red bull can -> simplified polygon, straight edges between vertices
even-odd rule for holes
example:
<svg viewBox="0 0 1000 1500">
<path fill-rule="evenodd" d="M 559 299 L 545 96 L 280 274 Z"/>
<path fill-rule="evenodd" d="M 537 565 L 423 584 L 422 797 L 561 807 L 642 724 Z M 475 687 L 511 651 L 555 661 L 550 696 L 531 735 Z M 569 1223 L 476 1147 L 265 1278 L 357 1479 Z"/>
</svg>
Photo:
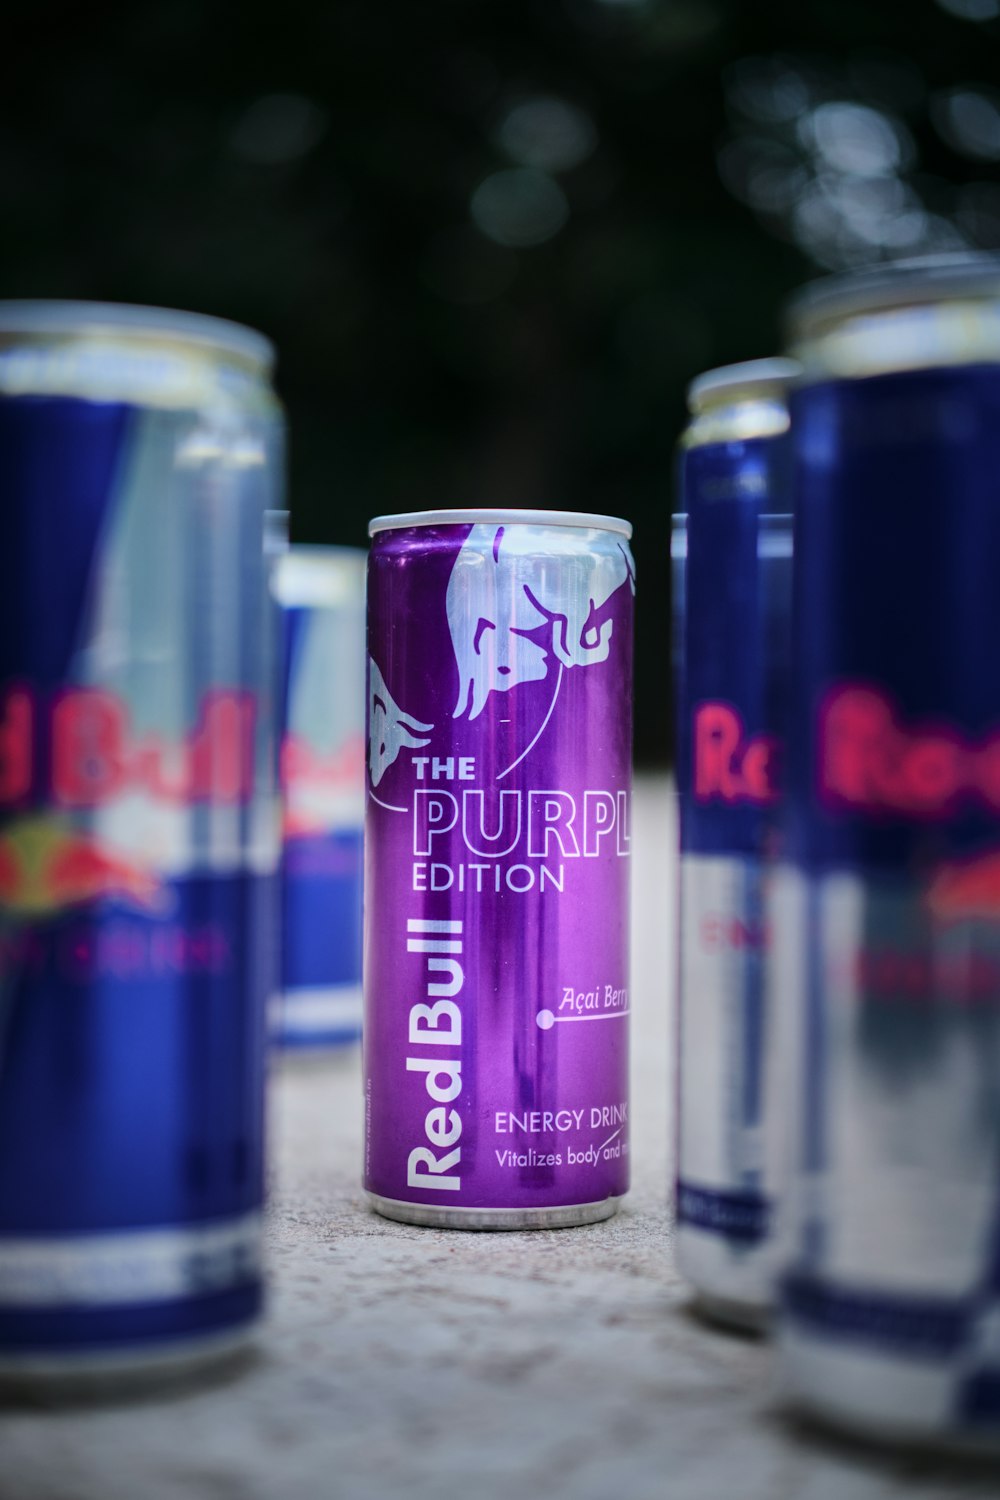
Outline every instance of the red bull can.
<svg viewBox="0 0 1000 1500">
<path fill-rule="evenodd" d="M 280 503 L 282 420 L 268 377 L 273 351 L 261 335 L 218 319 L 148 307 L 17 302 L 0 304 L 0 473 L 5 501 L 4 544 L 0 552 L 0 1378 L 27 1382 L 161 1374 L 220 1357 L 243 1341 L 260 1312 L 265 999 L 273 987 L 278 812 L 273 733 L 276 667 L 265 576 L 264 513 Z"/>
<path fill-rule="evenodd" d="M 361 947 L 365 729 L 365 553 L 359 549 L 295 546 L 277 560 L 273 588 L 283 614 L 284 658 L 281 769 L 284 817 L 282 877 L 282 986 L 272 1033 L 285 1048 L 315 1050 L 356 1042 L 361 1033 Z"/>
<path fill-rule="evenodd" d="M 406 1222 L 472 1229 L 548 1228 L 593 1222 L 613 1215 L 629 1182 L 628 1058 L 632 624 L 634 572 L 625 520 L 556 511 L 454 510 L 379 518 L 372 522 L 368 593 L 369 698 L 364 971 L 365 1184 L 376 1211 Z"/>
<path fill-rule="evenodd" d="M 675 631 L 680 657 L 677 670 L 680 887 L 675 1255 L 679 1268 L 696 1289 L 702 1309 L 727 1322 L 759 1328 L 768 1312 L 774 1172 L 767 1148 L 765 965 L 769 941 L 763 900 L 780 793 L 780 759 L 789 630 L 792 533 L 788 491 L 789 425 L 785 391 L 798 369 L 791 360 L 768 359 L 723 368 L 701 375 L 688 390 L 692 420 L 681 443 L 680 476 L 686 527 L 674 530 Z"/>
<path fill-rule="evenodd" d="M 1000 258 L 971 256 L 890 265 L 807 289 L 791 308 L 791 335 L 806 372 L 791 398 L 796 470 L 795 643 L 789 700 L 784 846 L 773 904 L 775 1000 L 780 1021 L 788 1176 L 780 1219 L 780 1368 L 789 1399 L 827 1421 L 878 1438 L 962 1446 L 1000 1447 L 1000 779 L 1000 683 L 995 662 L 1000 616 Z"/>
</svg>

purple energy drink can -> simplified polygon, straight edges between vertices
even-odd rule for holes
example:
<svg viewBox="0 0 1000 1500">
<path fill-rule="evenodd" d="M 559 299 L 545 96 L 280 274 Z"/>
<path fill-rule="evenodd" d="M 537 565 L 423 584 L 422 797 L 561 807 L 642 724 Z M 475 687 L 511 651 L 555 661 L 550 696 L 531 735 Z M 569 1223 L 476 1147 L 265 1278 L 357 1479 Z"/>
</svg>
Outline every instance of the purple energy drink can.
<svg viewBox="0 0 1000 1500">
<path fill-rule="evenodd" d="M 357 1040 L 361 1033 L 362 848 L 364 808 L 365 576 L 366 554 L 360 549 L 294 546 L 276 560 L 272 587 L 283 614 L 284 668 L 281 767 L 284 814 L 282 886 L 282 986 L 271 1034 L 285 1047 L 310 1050 L 340 1046 Z"/>
<path fill-rule="evenodd" d="M 806 373 L 791 397 L 795 460 L 795 642 L 789 700 L 784 849 L 773 901 L 775 980 L 789 1169 L 778 1228 L 782 1267 L 778 1337 L 782 1383 L 790 1400 L 833 1423 L 885 1439 L 1000 1448 L 1000 672 L 1000 257 L 970 255 L 891 265 L 807 288 L 792 310 L 792 330 Z"/>
<path fill-rule="evenodd" d="M 726 1321 L 759 1327 L 768 1308 L 774 1175 L 767 1151 L 765 968 L 768 938 L 763 897 L 778 808 L 780 742 L 787 674 L 792 539 L 788 500 L 789 421 L 785 394 L 798 368 L 792 361 L 770 358 L 709 371 L 693 382 L 688 395 L 693 419 L 682 440 L 680 471 L 686 527 L 673 533 L 674 571 L 682 613 L 674 622 L 681 645 L 677 666 L 680 881 L 676 1202 L 676 1260 L 707 1311 Z"/>
<path fill-rule="evenodd" d="M 260 1309 L 265 1001 L 271 991 L 278 814 L 273 737 L 275 666 L 263 547 L 264 509 L 280 504 L 281 415 L 268 381 L 272 349 L 258 334 L 215 319 L 154 309 L 62 303 L 0 304 L 0 483 L 6 507 L 0 566 L 0 1377 L 17 1381 L 95 1379 L 166 1372 L 217 1357 L 244 1339 Z"/>
<path fill-rule="evenodd" d="M 593 1222 L 612 1215 L 628 1185 L 629 894 L 633 569 L 628 522 L 601 516 L 552 511 L 476 510 L 421 513 L 373 520 L 368 592 L 369 730 L 365 890 L 365 1185 L 378 1212 L 404 1221 L 472 1229 L 544 1228 Z"/>
</svg>

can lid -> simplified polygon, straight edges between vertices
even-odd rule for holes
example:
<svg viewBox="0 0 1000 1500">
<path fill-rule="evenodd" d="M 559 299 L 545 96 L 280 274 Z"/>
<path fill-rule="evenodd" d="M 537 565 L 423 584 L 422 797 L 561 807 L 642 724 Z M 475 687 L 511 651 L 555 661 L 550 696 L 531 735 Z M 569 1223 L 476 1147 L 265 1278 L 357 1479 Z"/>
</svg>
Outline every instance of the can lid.
<svg viewBox="0 0 1000 1500">
<path fill-rule="evenodd" d="M 25 300 L 0 301 L 0 339 L 10 335 L 44 336 L 73 335 L 115 335 L 128 338 L 170 338 L 231 354 L 269 371 L 274 365 L 274 346 L 265 336 L 244 325 L 211 315 L 149 306 L 81 301 Z"/>
<path fill-rule="evenodd" d="M 822 278 L 805 286 L 790 299 L 785 313 L 790 339 L 795 343 L 819 336 L 836 323 L 853 316 L 941 302 L 1000 298 L 1000 255 L 983 252 L 965 252 L 898 259 L 852 273 Z"/>
<path fill-rule="evenodd" d="M 285 607 L 329 608 L 363 600 L 365 587 L 366 550 L 357 548 L 297 544 L 276 556 L 272 585 L 273 596 Z"/>
<path fill-rule="evenodd" d="M 797 361 L 783 357 L 771 357 L 737 363 L 707 371 L 694 379 L 688 387 L 687 398 L 691 413 L 698 415 L 711 407 L 732 401 L 783 395 L 788 385 L 801 374 L 801 368 Z"/>
<path fill-rule="evenodd" d="M 274 558 L 288 551 L 289 545 L 289 530 L 290 514 L 287 509 L 266 509 L 263 518 L 263 549 L 265 556 Z"/>
<path fill-rule="evenodd" d="M 600 530 L 612 532 L 631 539 L 633 529 L 631 523 L 623 519 L 600 514 L 555 510 L 513 509 L 443 509 L 373 517 L 369 524 L 368 532 L 371 537 L 383 531 L 423 526 L 488 524 L 502 526 L 518 524 Z"/>
<path fill-rule="evenodd" d="M 688 529 L 688 512 L 679 512 L 673 514 L 671 518 L 671 557 L 676 560 L 685 560 L 687 555 Z"/>
</svg>

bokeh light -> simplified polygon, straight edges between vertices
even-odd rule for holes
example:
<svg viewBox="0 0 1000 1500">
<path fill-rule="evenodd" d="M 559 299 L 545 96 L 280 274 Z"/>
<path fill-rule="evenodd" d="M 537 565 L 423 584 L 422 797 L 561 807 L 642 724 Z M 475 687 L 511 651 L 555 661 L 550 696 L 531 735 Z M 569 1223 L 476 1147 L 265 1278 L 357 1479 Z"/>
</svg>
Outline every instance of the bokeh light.
<svg viewBox="0 0 1000 1500">
<path fill-rule="evenodd" d="M 302 156 L 318 143 L 327 129 L 328 117 L 324 109 L 309 98 L 293 93 L 276 93 L 259 98 L 250 105 L 235 123 L 229 140 L 233 152 L 248 161 L 268 165 L 283 164 Z"/>
<path fill-rule="evenodd" d="M 597 131 L 589 115 L 581 109 L 557 97 L 543 96 L 525 100 L 513 106 L 507 114 L 497 132 L 498 143 L 511 159 L 525 166 L 549 172 L 561 172 L 577 166 L 591 155 L 597 144 Z"/>
<path fill-rule="evenodd" d="M 953 148 L 971 158 L 983 161 L 1000 161 L 1000 93 L 986 89 L 961 88 L 945 92 L 938 96 L 933 102 L 933 117 L 940 132 Z"/>
<path fill-rule="evenodd" d="M 730 67 L 723 80 L 732 127 L 717 156 L 719 174 L 729 191 L 752 210 L 770 233 L 794 241 L 819 267 L 843 269 L 876 259 L 997 244 L 995 214 L 985 195 L 963 199 L 947 180 L 927 170 L 924 161 L 937 150 L 930 129 L 953 150 L 982 162 L 1000 159 L 1000 97 L 990 89 L 966 87 L 930 91 L 913 60 L 885 51 L 868 51 L 838 62 L 791 56 L 748 57 Z"/>
<path fill-rule="evenodd" d="M 547 174 L 531 168 L 515 168 L 495 172 L 485 179 L 474 192 L 470 205 L 472 217 L 480 229 L 499 245 L 511 247 L 528 247 L 542 244 L 557 234 L 567 221 L 569 210 L 567 199 L 557 183 Z"/>
<path fill-rule="evenodd" d="M 864 178 L 890 176 L 904 165 L 904 142 L 908 141 L 902 127 L 874 109 L 847 101 L 832 101 L 818 106 L 804 118 L 800 127 L 800 135 L 819 161 L 837 173 Z"/>
<path fill-rule="evenodd" d="M 1000 16 L 1000 0 L 937 0 L 937 4 L 945 11 L 961 19 L 976 22 L 983 22 L 993 20 Z"/>
</svg>

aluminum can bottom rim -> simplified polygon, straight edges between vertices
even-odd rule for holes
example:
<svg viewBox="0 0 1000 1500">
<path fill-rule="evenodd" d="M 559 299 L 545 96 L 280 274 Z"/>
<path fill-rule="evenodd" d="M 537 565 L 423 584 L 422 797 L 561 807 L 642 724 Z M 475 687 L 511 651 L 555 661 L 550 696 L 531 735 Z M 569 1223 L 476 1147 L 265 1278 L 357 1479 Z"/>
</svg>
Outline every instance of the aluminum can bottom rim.
<svg viewBox="0 0 1000 1500">
<path fill-rule="evenodd" d="M 763 1336 L 769 1332 L 771 1325 L 771 1308 L 767 1305 L 721 1296 L 694 1285 L 694 1296 L 692 1305 L 697 1314 L 705 1320 L 728 1330 L 754 1335 Z"/>
<path fill-rule="evenodd" d="M 615 1196 L 594 1203 L 532 1208 L 461 1208 L 413 1203 L 387 1198 L 369 1191 L 367 1195 L 372 1209 L 383 1217 L 402 1223 L 418 1226 L 480 1231 L 512 1231 L 532 1229 L 561 1229 L 593 1224 L 612 1218 L 618 1211 L 623 1198 Z"/>
<path fill-rule="evenodd" d="M 112 1399 L 126 1395 L 140 1395 L 202 1374 L 221 1373 L 232 1364 L 234 1371 L 252 1357 L 253 1341 L 260 1322 L 259 1315 L 239 1327 L 216 1334 L 162 1343 L 145 1343 L 127 1350 L 91 1348 L 77 1351 L 15 1352 L 0 1350 L 0 1401 L 13 1397 L 35 1397 L 43 1400 Z"/>
<path fill-rule="evenodd" d="M 952 1431 L 881 1422 L 877 1414 L 854 1409 L 848 1410 L 786 1384 L 778 1393 L 778 1405 L 786 1418 L 810 1429 L 887 1452 L 905 1450 L 931 1457 L 965 1461 L 978 1465 L 988 1463 L 990 1472 L 995 1474 L 996 1459 L 1000 1453 L 1000 1429 L 981 1433 Z"/>
</svg>

